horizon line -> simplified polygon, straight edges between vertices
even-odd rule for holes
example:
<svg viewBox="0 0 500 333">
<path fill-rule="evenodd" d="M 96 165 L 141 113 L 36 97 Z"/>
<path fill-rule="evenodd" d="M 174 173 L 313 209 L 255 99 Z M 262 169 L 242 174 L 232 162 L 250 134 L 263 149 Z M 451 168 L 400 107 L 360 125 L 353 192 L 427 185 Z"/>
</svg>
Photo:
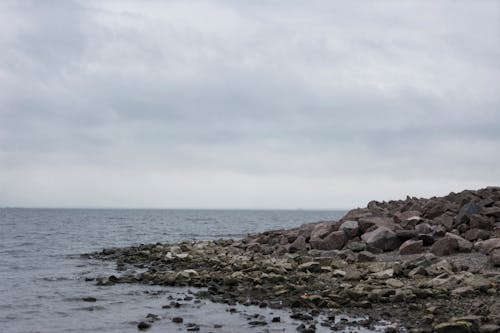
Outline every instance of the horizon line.
<svg viewBox="0 0 500 333">
<path fill-rule="evenodd" d="M 0 206 L 0 209 L 65 209 L 72 210 L 81 209 L 104 210 L 108 209 L 111 210 L 211 210 L 215 211 L 228 210 L 242 210 L 279 211 L 347 211 L 354 208 L 306 208 L 308 207 L 300 208 L 266 208 L 252 207 L 254 208 L 236 207 L 231 208 L 229 207 L 224 208 L 218 207 L 214 208 L 192 207 L 129 207 L 97 206 L 35 206 Z"/>
</svg>

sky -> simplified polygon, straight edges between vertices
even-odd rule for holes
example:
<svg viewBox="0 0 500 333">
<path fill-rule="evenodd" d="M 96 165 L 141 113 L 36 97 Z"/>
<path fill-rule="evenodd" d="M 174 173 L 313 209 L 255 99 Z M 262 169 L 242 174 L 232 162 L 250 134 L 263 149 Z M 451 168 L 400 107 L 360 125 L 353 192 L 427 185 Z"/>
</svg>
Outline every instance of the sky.
<svg viewBox="0 0 500 333">
<path fill-rule="evenodd" d="M 425 197 L 500 184 L 500 1 L 299 1 L 295 0 L 215 1 L 19 1 L 1 0 L 0 9 L 0 207 L 95 207 L 340 209 L 365 206 L 368 201 L 398 199 L 410 196 Z"/>
</svg>

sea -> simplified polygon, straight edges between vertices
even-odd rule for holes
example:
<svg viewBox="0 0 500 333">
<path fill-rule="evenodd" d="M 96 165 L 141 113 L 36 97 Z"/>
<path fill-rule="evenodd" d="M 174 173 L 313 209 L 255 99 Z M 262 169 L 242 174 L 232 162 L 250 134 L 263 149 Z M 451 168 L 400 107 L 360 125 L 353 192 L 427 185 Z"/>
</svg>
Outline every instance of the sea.
<svg viewBox="0 0 500 333">
<path fill-rule="evenodd" d="M 185 332 L 196 324 L 200 332 L 295 332 L 299 323 L 289 318 L 289 311 L 239 305 L 218 304 L 188 296 L 197 291 L 192 289 L 143 285 L 121 284 L 110 286 L 98 286 L 94 279 L 117 274 L 115 263 L 82 258 L 81 254 L 99 251 L 104 248 L 123 247 L 141 244 L 220 239 L 239 239 L 249 234 L 269 230 L 295 227 L 307 222 L 339 219 L 346 211 L 324 210 L 192 210 L 166 209 L 42 209 L 0 208 L 0 332 L 14 333 L 45 332 L 137 332 L 139 322 L 152 317 L 157 318 L 148 332 Z M 267 321 L 269 325 L 256 327 L 248 324 L 251 318 Z M 176 316 L 182 317 L 185 322 L 175 324 L 171 319 Z M 317 332 L 330 332 L 330 329 L 318 327 Z M 281 321 L 273 323 L 271 319 L 278 317 Z M 90 303 L 87 298 L 96 299 Z"/>
</svg>

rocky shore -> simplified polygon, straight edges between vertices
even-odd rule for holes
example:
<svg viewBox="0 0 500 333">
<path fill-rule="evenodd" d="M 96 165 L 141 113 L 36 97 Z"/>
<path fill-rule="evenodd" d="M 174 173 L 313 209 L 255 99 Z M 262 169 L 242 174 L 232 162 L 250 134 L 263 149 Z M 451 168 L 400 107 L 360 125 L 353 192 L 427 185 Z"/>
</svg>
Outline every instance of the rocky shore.
<svg viewBox="0 0 500 333">
<path fill-rule="evenodd" d="M 296 329 L 301 332 L 315 332 L 318 324 L 335 332 L 349 323 L 335 321 L 335 316 L 341 313 L 367 318 L 356 323 L 370 329 L 382 319 L 394 323 L 384 329 L 388 332 L 406 331 L 415 332 L 500 332 L 500 187 L 489 187 L 475 191 L 470 190 L 427 199 L 408 197 L 404 200 L 383 202 L 371 201 L 366 208 L 353 209 L 338 221 L 325 221 L 306 224 L 291 230 L 276 230 L 248 236 L 244 239 L 145 245 L 119 249 L 108 249 L 85 256 L 107 260 L 115 260 L 119 274 L 97 280 L 98 284 L 135 283 L 158 285 L 199 287 L 196 297 L 229 304 L 244 304 L 275 308 L 290 308 L 292 318 L 302 322 Z M 266 321 L 255 319 L 253 325 L 268 325 Z M 313 319 L 320 313 L 324 315 L 322 322 Z M 150 324 L 145 321 L 139 329 L 147 329 Z"/>
</svg>

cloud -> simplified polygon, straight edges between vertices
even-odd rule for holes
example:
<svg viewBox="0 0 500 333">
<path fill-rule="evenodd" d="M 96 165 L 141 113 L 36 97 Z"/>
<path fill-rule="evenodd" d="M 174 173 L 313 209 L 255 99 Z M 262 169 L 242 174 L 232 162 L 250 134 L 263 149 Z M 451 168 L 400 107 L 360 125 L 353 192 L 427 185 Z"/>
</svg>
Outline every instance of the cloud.
<svg viewBox="0 0 500 333">
<path fill-rule="evenodd" d="M 500 6 L 495 2 L 362 2 L 350 4 L 333 1 L 290 1 L 262 2 L 208 1 L 200 2 L 178 1 L 55 1 L 52 6 L 35 1 L 5 1 L 0 6 L 0 146 L 0 205 L 33 206 L 110 206 L 320 208 L 362 206 L 365 200 L 398 198 L 407 195 L 431 195 L 496 183 L 500 177 L 500 97 L 497 86 L 500 72 Z"/>
</svg>

